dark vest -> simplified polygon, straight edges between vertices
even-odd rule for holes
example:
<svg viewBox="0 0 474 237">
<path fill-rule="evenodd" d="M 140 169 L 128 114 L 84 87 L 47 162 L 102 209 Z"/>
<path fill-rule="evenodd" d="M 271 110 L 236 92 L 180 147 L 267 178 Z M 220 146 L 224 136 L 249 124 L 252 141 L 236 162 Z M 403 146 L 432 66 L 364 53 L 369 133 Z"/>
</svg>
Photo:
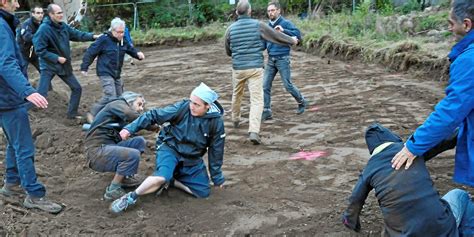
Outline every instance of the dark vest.
<svg viewBox="0 0 474 237">
<path fill-rule="evenodd" d="M 264 63 L 263 50 L 265 50 L 264 40 L 261 37 L 260 26 L 260 22 L 247 16 L 240 16 L 236 22 L 232 24 L 229 32 L 230 38 L 230 47 L 232 54 L 232 59 L 233 69 L 240 70 L 250 69 L 255 68 L 263 68 Z"/>
</svg>

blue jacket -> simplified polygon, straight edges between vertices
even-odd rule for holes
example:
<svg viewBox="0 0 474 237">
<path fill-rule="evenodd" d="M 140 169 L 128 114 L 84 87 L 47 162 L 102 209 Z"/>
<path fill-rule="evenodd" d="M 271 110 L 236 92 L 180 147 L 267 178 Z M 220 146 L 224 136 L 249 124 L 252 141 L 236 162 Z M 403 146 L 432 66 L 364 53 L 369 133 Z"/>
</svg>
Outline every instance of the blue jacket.
<svg viewBox="0 0 474 237">
<path fill-rule="evenodd" d="M 459 130 L 456 147 L 454 181 L 474 187 L 474 30 L 471 30 L 463 39 L 454 46 L 449 56 L 451 61 L 450 70 L 450 79 L 449 84 L 446 89 L 446 96 L 435 106 L 434 110 L 422 125 L 416 129 L 415 133 L 410 137 L 406 143 L 408 150 L 417 156 L 422 154 L 453 133 L 459 126 Z"/>
<path fill-rule="evenodd" d="M 283 33 L 289 36 L 296 36 L 300 42 L 301 40 L 301 34 L 300 32 L 293 23 L 286 19 L 282 16 L 280 16 L 273 24 L 270 22 L 267 24 L 271 27 L 274 28 L 279 25 L 283 27 L 284 30 Z M 290 53 L 290 46 L 282 45 L 273 43 L 269 41 L 266 44 L 267 51 L 270 56 L 288 56 Z"/>
<path fill-rule="evenodd" d="M 17 37 L 17 41 L 23 54 L 25 60 L 27 60 L 31 58 L 37 58 L 37 55 L 33 52 L 30 58 L 30 50 L 33 45 L 33 37 L 36 32 L 38 29 L 40 24 L 35 22 L 32 16 L 26 20 L 26 21 L 22 23 L 20 28 L 18 28 Z"/>
<path fill-rule="evenodd" d="M 225 136 L 224 125 L 222 118 L 224 111 L 223 107 L 216 101 L 211 107 L 210 112 L 201 117 L 192 116 L 189 109 L 189 102 L 185 101 L 181 101 L 163 108 L 155 108 L 145 113 L 130 124 L 124 127 L 131 133 L 135 133 L 140 130 L 148 127 L 153 124 L 162 124 L 168 122 L 171 124 L 162 129 L 157 140 L 158 145 L 164 143 L 178 153 L 182 157 L 176 157 L 187 165 L 192 165 L 202 161 L 202 157 L 207 151 L 208 157 L 209 171 L 214 185 L 221 185 L 225 180 L 221 169 L 223 162 Z M 188 106 L 180 121 L 175 121 L 182 106 Z M 215 126 L 211 125 L 216 118 Z M 210 131 L 213 126 L 215 131 Z"/>
<path fill-rule="evenodd" d="M 391 166 L 391 160 L 403 147 L 402 141 L 399 137 L 380 125 L 376 124 L 370 126 L 366 133 L 366 143 L 372 156 L 361 173 L 358 180 L 348 201 L 348 206 L 342 217 L 344 225 L 353 230 L 357 231 L 361 230 L 360 215 L 365 201 L 373 188 L 384 219 L 385 229 L 385 236 L 447 236 L 458 237 L 458 231 L 455 219 L 448 203 L 440 197 L 433 184 L 423 158 L 417 158 L 409 169 L 394 170 Z"/>
<path fill-rule="evenodd" d="M 82 32 L 71 27 L 65 23 L 55 24 L 50 18 L 46 16 L 33 38 L 33 42 L 36 54 L 39 56 L 40 62 L 40 70 L 48 70 L 60 75 L 68 75 L 72 74 L 70 41 L 93 41 L 94 39 L 92 33 L 88 33 Z M 67 60 L 66 64 L 61 64 L 57 61 L 60 56 L 66 58 Z"/>
<path fill-rule="evenodd" d="M 98 76 L 110 76 L 116 79 L 120 79 L 121 71 L 125 54 L 126 53 L 137 59 L 138 59 L 137 51 L 124 37 L 123 41 L 119 41 L 113 36 L 111 32 L 107 32 L 100 37 L 93 43 L 89 47 L 84 55 L 82 64 L 81 65 L 81 71 L 88 71 L 88 67 L 93 63 L 94 59 L 98 56 L 97 64 L 96 68 L 96 72 Z"/>
<path fill-rule="evenodd" d="M 21 107 L 28 103 L 25 98 L 37 91 L 29 84 L 24 68 L 20 68 L 23 63 L 23 59 L 18 45 L 15 39 L 15 29 L 19 22 L 13 15 L 1 9 L 0 10 L 0 87 L 0 111 L 14 109 Z"/>
</svg>

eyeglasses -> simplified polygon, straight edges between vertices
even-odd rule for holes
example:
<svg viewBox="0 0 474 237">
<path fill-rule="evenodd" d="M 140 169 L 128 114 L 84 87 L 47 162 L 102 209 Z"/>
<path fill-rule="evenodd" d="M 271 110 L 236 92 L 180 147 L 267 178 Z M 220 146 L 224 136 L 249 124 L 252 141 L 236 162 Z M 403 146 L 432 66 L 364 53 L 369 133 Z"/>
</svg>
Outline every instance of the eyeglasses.
<svg viewBox="0 0 474 237">
<path fill-rule="evenodd" d="M 267 10 L 267 12 L 274 12 L 278 10 L 276 9 L 271 9 Z"/>
<path fill-rule="evenodd" d="M 58 12 L 54 13 L 54 14 L 59 15 L 63 14 L 63 12 L 62 11 Z"/>
<path fill-rule="evenodd" d="M 124 34 L 124 31 L 118 31 L 112 30 L 115 32 L 119 34 Z"/>
<path fill-rule="evenodd" d="M 34 12 L 34 14 L 44 14 L 44 12 Z"/>
</svg>

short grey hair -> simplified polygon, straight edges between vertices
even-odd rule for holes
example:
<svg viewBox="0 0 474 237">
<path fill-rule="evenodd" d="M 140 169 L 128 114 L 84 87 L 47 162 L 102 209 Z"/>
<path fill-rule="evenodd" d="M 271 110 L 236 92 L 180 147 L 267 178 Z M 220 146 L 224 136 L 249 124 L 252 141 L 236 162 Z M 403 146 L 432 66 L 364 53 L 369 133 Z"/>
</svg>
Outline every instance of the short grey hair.
<svg viewBox="0 0 474 237">
<path fill-rule="evenodd" d="M 240 0 L 237 5 L 236 7 L 236 11 L 237 15 L 241 16 L 242 15 L 249 15 L 249 14 L 251 10 L 251 6 L 249 1 L 247 0 Z"/>
<path fill-rule="evenodd" d="M 128 104 L 132 104 L 137 98 L 142 98 L 144 103 L 146 102 L 144 96 L 142 94 L 133 92 L 131 91 L 124 91 L 121 97 L 126 100 L 126 101 Z"/>
<path fill-rule="evenodd" d="M 474 0 L 453 0 L 452 3 L 452 9 L 453 17 L 454 15 L 456 21 L 459 23 L 463 22 L 463 20 L 467 18 L 471 20 L 472 21 L 474 21 Z"/>
<path fill-rule="evenodd" d="M 124 26 L 126 26 L 125 21 L 124 21 L 121 19 L 117 17 L 115 18 L 111 21 L 110 29 L 108 30 L 112 30 L 111 31 L 116 29 L 120 26 L 126 27 Z"/>
</svg>

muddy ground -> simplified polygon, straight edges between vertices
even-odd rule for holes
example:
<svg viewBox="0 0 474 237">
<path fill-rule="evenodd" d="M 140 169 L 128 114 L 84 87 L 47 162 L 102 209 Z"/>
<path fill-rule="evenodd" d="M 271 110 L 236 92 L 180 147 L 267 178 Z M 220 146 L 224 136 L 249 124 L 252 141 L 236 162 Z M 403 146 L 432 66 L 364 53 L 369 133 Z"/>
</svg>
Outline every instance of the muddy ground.
<svg viewBox="0 0 474 237">
<path fill-rule="evenodd" d="M 36 140 L 36 165 L 40 181 L 46 185 L 49 197 L 64 204 L 65 210 L 57 216 L 25 208 L 15 199 L 0 199 L 0 235 L 16 234 L 25 235 L 177 235 L 292 235 L 347 236 L 357 235 L 341 225 L 340 216 L 345 207 L 345 202 L 369 156 L 364 141 L 364 130 L 370 123 L 377 121 L 401 134 L 405 138 L 417 127 L 432 110 L 433 106 L 443 95 L 443 85 L 435 78 L 415 78 L 407 74 L 394 73 L 378 66 L 332 60 L 301 52 L 292 52 L 293 81 L 311 103 L 308 109 L 303 115 L 295 115 L 296 103 L 284 89 L 278 78 L 274 83 L 273 98 L 273 120 L 263 123 L 261 133 L 263 144 L 257 147 L 247 141 L 248 120 L 244 120 L 243 126 L 234 130 L 230 118 L 231 90 L 231 64 L 220 42 L 205 45 L 173 48 L 143 48 L 147 60 L 124 66 L 125 89 L 143 93 L 148 101 L 148 108 L 167 105 L 186 97 L 199 82 L 205 82 L 220 94 L 220 100 L 227 112 L 224 119 L 227 136 L 223 169 L 227 179 L 225 190 L 214 189 L 208 199 L 197 199 L 172 188 L 161 196 L 150 195 L 142 197 L 137 205 L 118 216 L 108 213 L 109 203 L 103 200 L 102 196 L 113 175 L 94 172 L 86 166 L 83 145 L 84 135 L 79 122 L 66 120 L 65 116 L 68 90 L 59 78 L 54 79 L 54 90 L 49 97 L 50 107 L 46 110 L 35 110 L 30 113 L 33 134 Z M 452 183 L 453 153 L 448 152 L 428 163 L 434 181 L 441 194 L 457 186 Z M 88 76 L 82 76 L 78 71 L 81 55 L 77 55 L 74 64 L 75 72 L 83 87 L 81 109 L 84 113 L 101 95 L 101 87 L 95 74 L 95 68 L 91 68 Z M 378 236 L 383 228 L 379 209 L 372 192 L 362 214 L 362 236 Z M 140 174 L 150 174 L 154 168 L 154 134 L 145 131 L 149 146 L 140 165 Z M 310 152 L 322 151 L 327 155 L 311 160 L 294 160 L 289 158 L 302 150 Z M 248 91 L 242 109 L 244 118 L 248 118 Z M 32 73 L 33 80 L 39 76 Z M 0 166 L 1 175 L 5 170 Z M 1 149 L 1 157 L 6 153 Z"/>
</svg>

